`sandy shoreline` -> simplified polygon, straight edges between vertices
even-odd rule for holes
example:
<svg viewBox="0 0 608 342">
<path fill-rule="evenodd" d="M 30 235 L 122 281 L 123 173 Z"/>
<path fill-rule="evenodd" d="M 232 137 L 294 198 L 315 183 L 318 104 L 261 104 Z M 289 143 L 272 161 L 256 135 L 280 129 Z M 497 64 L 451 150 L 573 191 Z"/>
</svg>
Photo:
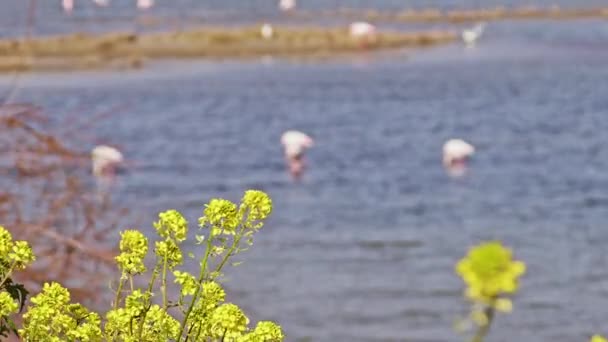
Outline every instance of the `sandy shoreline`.
<svg viewBox="0 0 608 342">
<path fill-rule="evenodd" d="M 0 40 L 0 72 L 47 70 L 55 71 L 68 70 L 82 70 L 102 68 L 139 68 L 148 60 L 177 59 L 248 59 L 268 56 L 290 58 L 322 58 L 366 51 L 376 51 L 403 48 L 419 48 L 452 42 L 458 38 L 457 33 L 448 31 L 402 32 L 380 32 L 374 41 L 365 41 L 351 37 L 346 28 L 330 28 L 324 29 L 311 27 L 293 28 L 275 27 L 273 37 L 268 39 L 261 36 L 259 25 L 232 29 L 220 28 L 199 28 L 182 31 L 138 34 L 128 33 L 111 33 L 99 35 L 81 33 L 55 36 Z"/>
</svg>

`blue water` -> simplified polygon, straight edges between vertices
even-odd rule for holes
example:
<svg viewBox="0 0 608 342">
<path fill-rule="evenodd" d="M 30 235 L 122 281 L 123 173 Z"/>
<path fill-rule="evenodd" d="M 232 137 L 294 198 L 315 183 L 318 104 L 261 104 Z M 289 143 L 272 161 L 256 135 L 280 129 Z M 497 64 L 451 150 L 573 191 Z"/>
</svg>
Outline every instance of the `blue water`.
<svg viewBox="0 0 608 342">
<path fill-rule="evenodd" d="M 219 196 L 237 201 L 244 190 L 255 187 L 268 192 L 275 202 L 274 214 L 239 267 L 228 272 L 228 298 L 242 304 L 253 320 L 276 319 L 283 325 L 290 341 L 462 341 L 451 329 L 455 319 L 466 313 L 461 282 L 452 269 L 469 246 L 485 239 L 503 239 L 528 266 L 512 315 L 499 315 L 488 341 L 586 341 L 593 332 L 607 333 L 608 299 L 608 261 L 606 256 L 608 204 L 608 96 L 608 24 L 604 21 L 506 23 L 491 24 L 478 47 L 469 50 L 455 44 L 414 53 L 400 51 L 386 55 L 360 55 L 329 62 L 296 63 L 284 61 L 157 63 L 142 71 L 24 75 L 15 101 L 32 101 L 58 117 L 75 112 L 87 117 L 111 109 L 114 113 L 90 133 L 90 145 L 101 140 L 120 145 L 137 168 L 119 179 L 117 200 L 132 207 L 147 230 L 156 212 L 169 208 L 181 209 L 194 224 L 206 200 Z M 302 182 L 294 185 L 285 172 L 279 142 L 281 132 L 295 127 L 313 136 L 318 144 L 307 154 L 309 169 Z M 449 178 L 441 166 L 441 143 L 452 137 L 462 137 L 476 145 L 478 151 L 465 178 Z M 3 77 L 0 90 L 6 89 L 8 78 Z"/>
</svg>

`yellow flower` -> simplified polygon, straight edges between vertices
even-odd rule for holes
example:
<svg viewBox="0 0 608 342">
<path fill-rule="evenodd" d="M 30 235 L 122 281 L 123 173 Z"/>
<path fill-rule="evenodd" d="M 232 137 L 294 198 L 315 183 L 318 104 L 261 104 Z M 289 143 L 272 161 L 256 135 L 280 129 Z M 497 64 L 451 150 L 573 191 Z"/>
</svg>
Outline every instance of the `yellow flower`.
<svg viewBox="0 0 608 342">
<path fill-rule="evenodd" d="M 247 211 L 248 209 L 248 218 L 251 222 L 259 220 L 263 220 L 268 217 L 272 211 L 272 202 L 269 196 L 265 193 L 261 191 L 255 190 L 247 190 L 242 198 L 242 202 L 241 209 Z"/>
<path fill-rule="evenodd" d="M 462 278 L 468 287 L 466 291 L 467 297 L 473 300 L 487 304 L 492 303 L 499 295 L 512 294 L 516 292 L 518 288 L 518 278 L 525 273 L 525 264 L 519 261 L 513 260 L 511 250 L 502 246 L 501 242 L 485 242 L 471 249 L 466 257 L 459 261 L 456 267 L 456 271 Z M 506 302 L 499 302 L 498 307 L 504 311 L 510 311 L 510 305 Z"/>
<path fill-rule="evenodd" d="M 204 216 L 199 219 L 199 224 L 202 228 L 207 222 L 211 227 L 212 236 L 222 233 L 229 235 L 234 234 L 237 227 L 241 221 L 237 207 L 233 202 L 223 199 L 212 199 L 206 206 L 204 210 Z"/>
<path fill-rule="evenodd" d="M 602 336 L 598 335 L 593 335 L 590 341 L 591 342 L 608 342 L 608 340 Z"/>
</svg>

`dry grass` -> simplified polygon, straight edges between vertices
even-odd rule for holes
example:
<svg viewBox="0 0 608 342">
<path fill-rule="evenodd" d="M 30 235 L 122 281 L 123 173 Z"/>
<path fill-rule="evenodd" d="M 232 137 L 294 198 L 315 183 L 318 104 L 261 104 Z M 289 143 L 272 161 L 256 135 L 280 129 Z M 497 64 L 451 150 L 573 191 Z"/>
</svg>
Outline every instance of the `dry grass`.
<svg viewBox="0 0 608 342">
<path fill-rule="evenodd" d="M 152 33 L 139 35 L 120 33 L 101 35 L 76 34 L 52 37 L 41 37 L 25 40 L 0 40 L 0 72 L 35 70 L 73 70 L 106 67 L 139 67 L 146 59 L 187 58 L 207 58 L 214 59 L 237 58 L 255 58 L 268 55 L 283 57 L 293 57 L 328 56 L 367 50 L 381 50 L 408 47 L 422 47 L 450 42 L 458 38 L 454 32 L 384 32 L 379 34 L 377 40 L 365 44 L 352 38 L 347 29 L 291 28 L 275 28 L 274 35 L 271 39 L 263 39 L 257 26 L 233 29 L 217 28 L 203 28 L 177 32 Z"/>
<path fill-rule="evenodd" d="M 405 10 L 391 13 L 372 10 L 358 10 L 344 9 L 340 10 L 336 13 L 325 13 L 325 15 L 336 15 L 373 21 L 382 21 L 411 23 L 420 22 L 433 22 L 454 23 L 484 21 L 511 20 L 543 19 L 558 20 L 569 20 L 587 18 L 608 18 L 608 7 L 604 8 L 561 8 L 557 6 L 546 8 L 541 8 L 533 6 L 524 6 L 526 7 L 512 8 L 500 7 L 485 9 L 459 10 L 442 11 L 437 9 Z"/>
</svg>

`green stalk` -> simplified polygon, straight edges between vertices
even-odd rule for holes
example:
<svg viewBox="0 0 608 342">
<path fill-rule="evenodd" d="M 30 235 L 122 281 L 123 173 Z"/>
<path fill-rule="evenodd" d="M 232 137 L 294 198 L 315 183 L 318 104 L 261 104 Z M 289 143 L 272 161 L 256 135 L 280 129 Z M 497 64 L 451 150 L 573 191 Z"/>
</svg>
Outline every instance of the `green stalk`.
<svg viewBox="0 0 608 342">
<path fill-rule="evenodd" d="M 4 284 L 11 274 L 14 269 L 15 265 L 16 267 L 16 262 L 13 262 L 13 263 L 9 268 L 8 272 L 6 274 L 0 282 L 0 287 Z"/>
<path fill-rule="evenodd" d="M 143 327 L 147 313 L 150 307 L 149 298 L 148 299 L 146 303 L 146 307 L 143 312 L 142 316 L 139 318 L 140 320 L 138 328 L 138 340 L 141 340 L 141 338 L 143 331 Z M 158 262 L 154 269 L 151 279 L 148 285 L 148 288 L 146 294 L 150 294 L 152 293 L 153 285 L 159 272 L 158 267 Z"/>
<path fill-rule="evenodd" d="M 163 308 L 166 312 L 167 306 L 167 295 L 166 284 L 167 264 L 167 258 L 165 255 L 163 266 L 161 285 L 162 300 L 163 304 Z"/>
<path fill-rule="evenodd" d="M 119 278 L 119 283 L 116 294 L 115 299 L 113 304 L 113 308 L 115 311 L 118 307 L 124 282 L 125 281 L 123 277 L 121 276 L 120 280 Z"/>
<path fill-rule="evenodd" d="M 202 326 L 203 325 L 199 324 L 199 327 L 198 327 L 196 336 L 194 340 L 194 341 L 198 341 L 199 339 L 199 337 L 202 331 Z"/>
<path fill-rule="evenodd" d="M 471 342 L 483 342 L 490 329 L 494 316 L 495 311 L 494 310 L 493 305 L 489 305 L 484 311 L 485 314 L 487 318 L 487 324 L 480 326 L 477 331 Z"/>
<path fill-rule="evenodd" d="M 203 286 L 202 282 L 203 282 L 208 261 L 211 251 L 212 247 L 211 243 L 212 239 L 211 235 L 207 240 L 206 252 L 202 261 L 201 264 L 200 274 L 198 280 L 198 285 L 190 304 L 184 316 L 181 326 L 180 332 L 178 336 L 178 341 L 180 341 L 184 332 L 189 316 L 197 300 Z"/>
<path fill-rule="evenodd" d="M 239 243 L 243 235 L 242 234 L 245 228 L 245 226 L 241 226 L 241 228 L 238 233 L 235 237 L 232 245 L 218 266 L 215 273 L 219 273 L 224 266 L 225 264 L 232 255 L 234 251 L 239 245 Z"/>
</svg>

